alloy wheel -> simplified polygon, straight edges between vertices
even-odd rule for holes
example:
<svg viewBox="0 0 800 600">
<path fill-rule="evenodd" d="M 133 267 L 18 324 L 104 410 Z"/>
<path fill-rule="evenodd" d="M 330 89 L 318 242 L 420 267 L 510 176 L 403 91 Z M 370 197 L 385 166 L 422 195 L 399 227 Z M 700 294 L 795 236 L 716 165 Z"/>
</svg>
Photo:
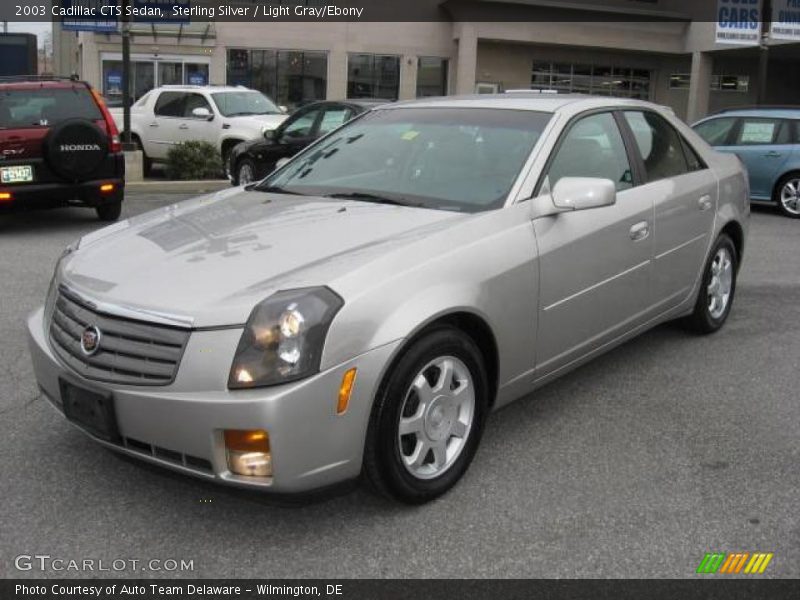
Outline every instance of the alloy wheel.
<svg viewBox="0 0 800 600">
<path fill-rule="evenodd" d="M 781 189 L 780 196 L 780 202 L 785 211 L 793 215 L 800 216 L 800 179 L 796 178 L 787 180 Z"/>
<path fill-rule="evenodd" d="M 398 442 L 402 463 L 410 474 L 419 479 L 432 479 L 443 474 L 455 463 L 465 446 L 473 425 L 475 413 L 475 387 L 471 373 L 463 361 L 453 356 L 442 356 L 431 361 L 418 372 L 406 393 L 401 412 L 398 429 Z"/>
<path fill-rule="evenodd" d="M 714 319 L 718 319 L 722 317 L 727 309 L 730 300 L 733 283 L 733 263 L 731 255 L 726 247 L 719 247 L 710 266 L 711 270 L 711 279 L 707 288 L 708 308 L 710 316 Z"/>
</svg>

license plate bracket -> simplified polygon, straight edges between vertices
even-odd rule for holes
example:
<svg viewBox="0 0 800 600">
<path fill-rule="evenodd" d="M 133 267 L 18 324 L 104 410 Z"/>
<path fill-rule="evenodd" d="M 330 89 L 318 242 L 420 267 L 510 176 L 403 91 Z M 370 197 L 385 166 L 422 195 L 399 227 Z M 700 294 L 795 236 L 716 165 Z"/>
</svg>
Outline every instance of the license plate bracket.
<svg viewBox="0 0 800 600">
<path fill-rule="evenodd" d="M 70 420 L 97 437 L 110 442 L 118 443 L 120 439 L 116 418 L 113 399 L 112 395 L 100 393 L 77 386 L 61 378 L 59 383 L 64 414 Z"/>
<path fill-rule="evenodd" d="M 25 183 L 33 182 L 34 178 L 33 167 L 29 165 L 17 165 L 15 166 L 0 167 L 0 183 L 4 184 Z"/>
</svg>

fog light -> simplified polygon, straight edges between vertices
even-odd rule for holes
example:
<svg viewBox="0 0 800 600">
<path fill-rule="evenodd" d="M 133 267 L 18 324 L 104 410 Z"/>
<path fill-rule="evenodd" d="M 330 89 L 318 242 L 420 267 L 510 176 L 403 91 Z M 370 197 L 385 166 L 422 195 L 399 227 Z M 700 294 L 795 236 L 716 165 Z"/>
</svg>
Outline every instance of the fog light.
<svg viewBox="0 0 800 600">
<path fill-rule="evenodd" d="M 9 192 L 0 192 L 0 201 L 8 201 L 12 200 L 12 194 Z"/>
<path fill-rule="evenodd" d="M 231 472 L 240 475 L 258 477 L 270 477 L 272 473 L 272 468 L 269 437 L 266 431 L 260 430 L 225 430 L 224 434 L 228 467 Z"/>
<path fill-rule="evenodd" d="M 115 188 L 114 184 L 104 184 L 100 186 L 100 192 L 103 193 L 109 193 L 113 192 Z"/>
</svg>

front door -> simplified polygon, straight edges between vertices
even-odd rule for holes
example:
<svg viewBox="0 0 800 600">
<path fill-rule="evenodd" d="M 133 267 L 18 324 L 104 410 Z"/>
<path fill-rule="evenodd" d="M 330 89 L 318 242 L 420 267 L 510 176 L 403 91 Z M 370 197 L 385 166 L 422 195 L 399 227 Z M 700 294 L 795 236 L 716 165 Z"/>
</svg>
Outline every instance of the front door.
<svg viewBox="0 0 800 600">
<path fill-rule="evenodd" d="M 560 177 L 572 176 L 611 179 L 617 186 L 617 202 L 611 206 L 565 213 L 534 220 L 540 264 L 539 332 L 537 336 L 537 376 L 544 376 L 577 359 L 645 320 L 648 311 L 653 249 L 653 201 L 634 184 L 633 171 L 616 119 L 610 111 L 584 116 L 572 124 L 558 145 L 548 170 L 542 191 L 552 190 Z"/>
</svg>

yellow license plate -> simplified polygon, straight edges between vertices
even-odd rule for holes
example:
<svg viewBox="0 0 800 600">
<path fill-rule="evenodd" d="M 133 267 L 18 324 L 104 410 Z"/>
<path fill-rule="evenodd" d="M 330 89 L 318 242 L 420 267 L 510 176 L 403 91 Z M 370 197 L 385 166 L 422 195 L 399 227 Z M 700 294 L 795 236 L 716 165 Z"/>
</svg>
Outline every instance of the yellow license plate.
<svg viewBox="0 0 800 600">
<path fill-rule="evenodd" d="M 33 180 L 33 168 L 30 166 L 24 165 L 26 166 L 18 166 L 0 167 L 0 183 L 5 184 L 32 182 Z"/>
</svg>

